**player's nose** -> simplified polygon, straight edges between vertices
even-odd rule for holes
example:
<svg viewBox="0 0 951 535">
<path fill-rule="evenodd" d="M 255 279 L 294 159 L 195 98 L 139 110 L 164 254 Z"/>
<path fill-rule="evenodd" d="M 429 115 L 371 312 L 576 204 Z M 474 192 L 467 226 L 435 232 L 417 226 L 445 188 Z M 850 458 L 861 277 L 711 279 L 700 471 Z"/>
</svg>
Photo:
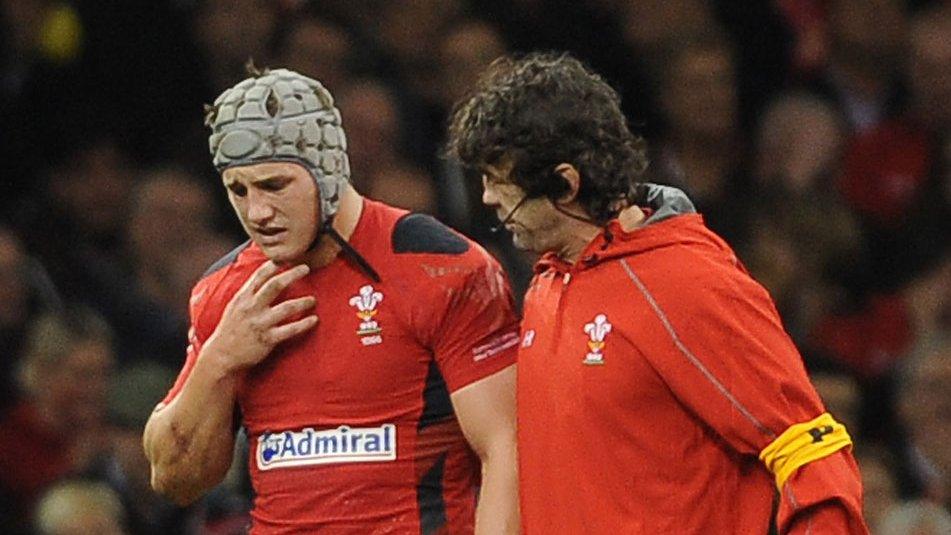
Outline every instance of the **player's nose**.
<svg viewBox="0 0 951 535">
<path fill-rule="evenodd" d="M 264 195 L 254 192 L 248 192 L 248 205 L 247 218 L 254 223 L 260 223 L 268 221 L 274 214 L 274 209 L 268 199 Z"/>
<path fill-rule="evenodd" d="M 497 195 L 494 191 L 490 186 L 484 186 L 482 196 L 482 202 L 487 206 L 493 207 L 499 205 L 499 200 Z"/>
</svg>

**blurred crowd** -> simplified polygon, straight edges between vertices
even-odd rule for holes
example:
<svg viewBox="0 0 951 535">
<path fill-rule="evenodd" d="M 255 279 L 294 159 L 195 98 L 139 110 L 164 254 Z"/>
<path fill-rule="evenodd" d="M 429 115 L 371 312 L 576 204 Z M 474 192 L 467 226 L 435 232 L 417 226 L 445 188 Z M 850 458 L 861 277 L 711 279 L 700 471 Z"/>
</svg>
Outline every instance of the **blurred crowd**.
<svg viewBox="0 0 951 535">
<path fill-rule="evenodd" d="M 829 410 L 851 430 L 865 482 L 867 517 L 875 534 L 951 534 L 951 239 L 951 4 L 938 0 L 319 0 L 0 0 L 0 143 L 3 191 L 0 203 L 0 530 L 6 533 L 79 534 L 242 533 L 251 496 L 240 465 L 221 487 L 193 507 L 178 508 L 151 493 L 140 439 L 145 420 L 184 362 L 188 291 L 209 265 L 244 240 L 208 157 L 201 107 L 245 75 L 249 58 L 259 66 L 284 66 L 319 79 L 333 92 L 344 119 L 354 183 L 366 196 L 436 216 L 486 245 L 506 265 L 517 294 L 527 285 L 533 259 L 511 247 L 508 236 L 489 233 L 495 217 L 481 206 L 479 180 L 441 156 L 447 113 L 485 65 L 504 52 L 568 50 L 600 72 L 620 93 L 632 126 L 652 147 L 649 180 L 681 187 L 694 199 L 709 225 L 732 244 L 751 273 L 769 289 Z"/>
</svg>

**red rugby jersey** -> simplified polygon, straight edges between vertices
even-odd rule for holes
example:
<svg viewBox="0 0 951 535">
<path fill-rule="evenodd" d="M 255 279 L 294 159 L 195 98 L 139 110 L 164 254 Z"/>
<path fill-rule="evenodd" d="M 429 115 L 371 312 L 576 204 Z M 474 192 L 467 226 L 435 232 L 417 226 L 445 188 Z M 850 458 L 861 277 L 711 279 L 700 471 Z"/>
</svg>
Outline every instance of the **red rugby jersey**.
<svg viewBox="0 0 951 535">
<path fill-rule="evenodd" d="M 292 285 L 279 300 L 314 294 L 319 322 L 313 331 L 284 343 L 245 376 L 237 395 L 242 422 L 249 436 L 251 478 L 255 494 L 252 533 L 472 533 L 480 464 L 461 433 L 448 394 L 514 364 L 519 328 L 508 283 L 497 262 L 478 245 L 427 216 L 409 213 L 366 199 L 362 216 L 349 242 L 379 272 L 382 282 L 375 282 L 344 255 Z M 251 244 L 221 260 L 194 288 L 191 299 L 192 335 L 186 363 L 166 401 L 176 396 L 201 350 L 202 343 L 213 333 L 228 301 L 266 257 Z"/>
</svg>

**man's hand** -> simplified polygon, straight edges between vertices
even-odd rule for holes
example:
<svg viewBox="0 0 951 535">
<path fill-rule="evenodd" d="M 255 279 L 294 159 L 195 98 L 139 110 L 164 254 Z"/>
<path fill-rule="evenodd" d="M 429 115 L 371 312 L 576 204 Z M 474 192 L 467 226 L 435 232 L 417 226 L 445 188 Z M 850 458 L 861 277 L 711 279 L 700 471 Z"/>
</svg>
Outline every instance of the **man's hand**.
<svg viewBox="0 0 951 535">
<path fill-rule="evenodd" d="M 226 307 L 219 324 L 205 346 L 214 346 L 214 351 L 226 357 L 226 366 L 233 371 L 239 371 L 253 366 L 261 361 L 280 343 L 306 331 L 316 325 L 318 318 L 312 314 L 288 323 L 282 323 L 288 318 L 302 313 L 314 307 L 316 298 L 309 296 L 288 300 L 272 305 L 276 298 L 289 286 L 309 273 L 309 266 L 299 265 L 280 273 L 277 264 L 269 260 L 260 266 L 233 297 Z"/>
</svg>

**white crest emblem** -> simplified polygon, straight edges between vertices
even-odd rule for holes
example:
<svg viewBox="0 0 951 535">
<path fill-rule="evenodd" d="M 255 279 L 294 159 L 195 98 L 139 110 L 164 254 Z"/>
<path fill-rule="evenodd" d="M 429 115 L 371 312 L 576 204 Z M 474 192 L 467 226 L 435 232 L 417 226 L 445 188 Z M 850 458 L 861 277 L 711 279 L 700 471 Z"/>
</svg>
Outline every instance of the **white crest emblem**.
<svg viewBox="0 0 951 535">
<path fill-rule="evenodd" d="M 377 308 L 383 299 L 383 295 L 380 291 L 375 291 L 371 285 L 365 285 L 359 289 L 358 295 L 352 297 L 349 301 L 350 305 L 357 308 L 356 314 L 360 321 L 359 327 L 356 332 L 361 338 L 362 345 L 372 345 L 381 343 L 382 339 L 379 334 L 382 330 L 378 323 L 374 318 L 378 311 Z"/>
<path fill-rule="evenodd" d="M 582 363 L 589 365 L 603 365 L 603 349 L 605 345 L 605 336 L 612 330 L 612 326 L 607 320 L 606 315 L 602 314 L 598 314 L 591 323 L 587 323 L 584 327 L 584 332 L 589 335 L 590 339 L 587 343 L 589 351 Z"/>
</svg>

